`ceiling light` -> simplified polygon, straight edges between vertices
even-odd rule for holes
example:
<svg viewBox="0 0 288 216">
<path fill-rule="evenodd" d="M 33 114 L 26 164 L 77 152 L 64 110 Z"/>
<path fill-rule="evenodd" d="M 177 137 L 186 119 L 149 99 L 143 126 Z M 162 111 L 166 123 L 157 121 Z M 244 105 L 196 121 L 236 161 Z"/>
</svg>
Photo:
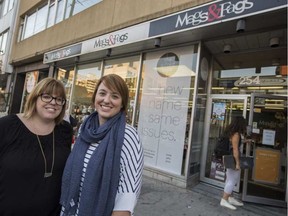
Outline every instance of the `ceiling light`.
<svg viewBox="0 0 288 216">
<path fill-rule="evenodd" d="M 239 20 L 237 21 L 236 30 L 237 33 L 241 33 L 245 31 L 246 24 L 244 19 Z"/>
<path fill-rule="evenodd" d="M 270 47 L 274 48 L 272 47 L 278 47 L 279 45 L 279 38 L 278 37 L 274 37 L 270 39 L 269 43 Z"/>
<path fill-rule="evenodd" d="M 226 44 L 225 46 L 224 44 L 223 52 L 226 53 L 226 54 L 231 52 L 231 45 L 230 44 Z"/>
<path fill-rule="evenodd" d="M 155 38 L 154 42 L 154 46 L 157 48 L 159 48 L 161 45 L 161 38 Z"/>
</svg>

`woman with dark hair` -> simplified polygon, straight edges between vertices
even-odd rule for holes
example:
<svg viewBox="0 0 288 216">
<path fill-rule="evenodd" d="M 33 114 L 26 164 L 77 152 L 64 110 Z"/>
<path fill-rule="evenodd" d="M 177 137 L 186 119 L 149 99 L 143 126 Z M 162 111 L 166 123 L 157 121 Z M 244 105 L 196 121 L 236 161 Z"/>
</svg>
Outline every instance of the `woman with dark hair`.
<svg viewBox="0 0 288 216">
<path fill-rule="evenodd" d="M 96 110 L 85 119 L 79 130 L 79 135 L 71 153 L 67 161 L 63 176 L 61 200 L 62 208 L 61 215 L 66 216 L 70 215 L 81 216 L 128 216 L 132 215 L 140 192 L 142 180 L 143 158 L 143 149 L 137 131 L 131 126 L 126 123 L 126 112 L 128 103 L 129 93 L 128 88 L 124 80 L 119 76 L 115 74 L 111 74 L 105 76 L 100 79 L 94 91 L 92 101 Z"/>
<path fill-rule="evenodd" d="M 65 89 L 61 82 L 53 78 L 45 78 L 36 85 L 28 96 L 23 113 L 17 114 L 13 114 L 0 118 L 0 216 L 7 216 L 17 215 L 26 216 L 59 216 L 61 208 L 59 204 L 61 189 L 61 183 L 62 175 L 66 161 L 71 150 L 72 132 L 72 128 L 67 122 L 63 121 L 66 100 Z"/>
<path fill-rule="evenodd" d="M 243 116 L 235 117 L 232 121 L 227 127 L 224 132 L 224 137 L 229 137 L 230 141 L 230 149 L 232 153 L 235 160 L 236 165 L 236 169 L 231 169 L 227 168 L 226 171 L 226 180 L 222 199 L 221 200 L 220 205 L 224 207 L 228 208 L 232 210 L 236 210 L 236 206 L 243 206 L 243 203 L 235 199 L 232 195 L 233 189 L 239 180 L 241 171 L 240 168 L 240 150 L 239 150 L 241 143 L 241 136 L 243 136 L 246 132 L 247 123 Z"/>
</svg>

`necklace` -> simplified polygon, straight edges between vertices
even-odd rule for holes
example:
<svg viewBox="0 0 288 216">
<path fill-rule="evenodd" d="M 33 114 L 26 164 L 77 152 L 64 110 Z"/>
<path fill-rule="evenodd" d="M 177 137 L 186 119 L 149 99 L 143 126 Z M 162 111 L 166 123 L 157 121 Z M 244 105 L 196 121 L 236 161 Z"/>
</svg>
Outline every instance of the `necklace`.
<svg viewBox="0 0 288 216">
<path fill-rule="evenodd" d="M 39 137 L 36 133 L 37 138 L 40 148 L 44 161 L 45 170 L 44 177 L 44 178 L 51 177 L 53 172 L 54 163 L 55 155 L 55 149 L 54 134 L 54 129 L 53 132 L 53 152 L 52 163 L 50 172 L 47 172 L 47 163 L 45 155 L 43 150 L 42 145 L 40 141 Z"/>
</svg>

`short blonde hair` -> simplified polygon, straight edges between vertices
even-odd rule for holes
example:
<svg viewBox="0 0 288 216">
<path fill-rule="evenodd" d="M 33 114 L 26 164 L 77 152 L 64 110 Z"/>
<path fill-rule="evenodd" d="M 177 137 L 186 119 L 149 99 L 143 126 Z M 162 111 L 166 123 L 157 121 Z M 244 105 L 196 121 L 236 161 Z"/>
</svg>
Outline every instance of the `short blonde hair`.
<svg viewBox="0 0 288 216">
<path fill-rule="evenodd" d="M 66 100 L 66 97 L 65 88 L 62 82 L 51 77 L 47 77 L 40 81 L 33 89 L 29 95 L 25 104 L 24 111 L 24 117 L 29 118 L 33 116 L 36 112 L 36 102 L 38 98 L 42 93 L 46 93 L 52 95 L 54 94 L 59 96 Z M 66 101 L 64 105 L 62 105 L 62 109 L 59 115 L 55 119 L 55 123 L 58 124 L 62 121 L 65 114 L 65 107 Z"/>
</svg>

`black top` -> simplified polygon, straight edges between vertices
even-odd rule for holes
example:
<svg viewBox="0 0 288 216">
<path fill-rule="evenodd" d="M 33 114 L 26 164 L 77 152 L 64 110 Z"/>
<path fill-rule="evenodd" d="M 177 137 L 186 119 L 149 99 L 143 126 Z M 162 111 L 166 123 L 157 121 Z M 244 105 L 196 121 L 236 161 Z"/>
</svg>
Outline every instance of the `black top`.
<svg viewBox="0 0 288 216">
<path fill-rule="evenodd" d="M 72 134 L 72 127 L 64 121 L 60 124 L 55 126 L 54 132 L 55 140 L 55 159 L 52 177 L 44 178 L 44 161 L 36 135 L 30 131 L 16 115 L 9 115 L 4 117 L 0 118 L 0 216 L 58 216 L 60 212 L 60 207 L 59 203 L 61 190 L 61 179 L 66 160 L 71 150 Z M 39 136 L 47 162 L 47 171 L 50 172 L 52 163 L 52 153 L 53 133 L 43 136 Z"/>
</svg>

